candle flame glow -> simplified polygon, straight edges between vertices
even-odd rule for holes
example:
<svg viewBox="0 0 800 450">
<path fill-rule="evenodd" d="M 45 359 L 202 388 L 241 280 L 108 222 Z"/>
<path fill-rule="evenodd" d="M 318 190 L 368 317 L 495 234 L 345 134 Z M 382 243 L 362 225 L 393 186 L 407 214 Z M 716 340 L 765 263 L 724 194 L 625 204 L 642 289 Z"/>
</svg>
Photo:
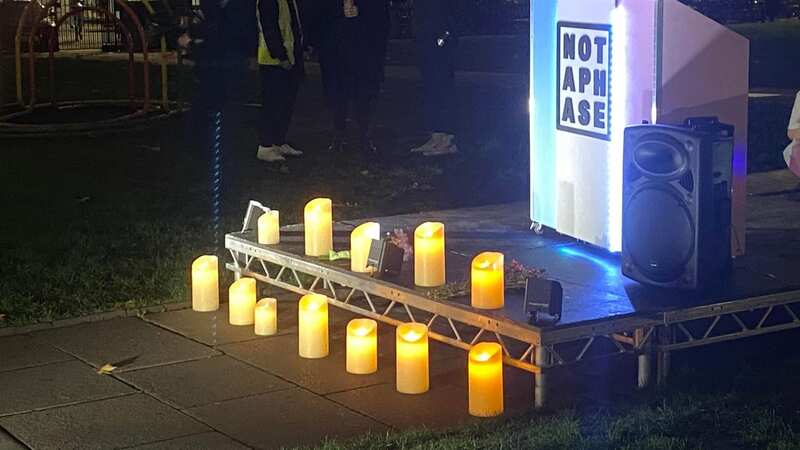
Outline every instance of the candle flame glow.
<svg viewBox="0 0 800 450">
<path fill-rule="evenodd" d="M 403 335 L 403 339 L 407 341 L 414 342 L 420 339 L 423 335 L 420 333 L 414 330 L 410 330 Z"/>
<path fill-rule="evenodd" d="M 495 343 L 483 342 L 473 346 L 469 354 L 470 360 L 480 363 L 489 361 L 502 351 L 502 347 Z"/>
<path fill-rule="evenodd" d="M 483 362 L 487 361 L 493 356 L 489 353 L 487 352 L 483 352 L 476 355 L 475 355 L 474 359 L 478 361 Z"/>
</svg>

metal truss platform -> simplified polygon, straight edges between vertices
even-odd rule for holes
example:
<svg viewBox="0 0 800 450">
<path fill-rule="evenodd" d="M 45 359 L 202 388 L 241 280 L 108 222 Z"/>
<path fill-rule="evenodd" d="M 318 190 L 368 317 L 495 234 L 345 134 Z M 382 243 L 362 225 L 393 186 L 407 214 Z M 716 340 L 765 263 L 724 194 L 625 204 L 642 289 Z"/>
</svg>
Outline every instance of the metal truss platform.
<svg viewBox="0 0 800 450">
<path fill-rule="evenodd" d="M 437 220 L 446 223 L 447 282 L 467 280 L 471 257 L 482 251 L 499 251 L 527 266 L 544 269 L 548 278 L 559 280 L 565 289 L 562 320 L 552 327 L 531 326 L 522 311 L 522 291 L 508 291 L 504 310 L 495 311 L 471 309 L 468 297 L 434 301 L 425 289 L 414 287 L 409 263 L 401 276 L 393 280 L 381 280 L 349 271 L 349 261 L 329 262 L 303 256 L 302 227 L 285 227 L 280 246 L 258 245 L 253 232 L 226 234 L 226 246 L 233 259 L 226 267 L 238 276 L 246 276 L 299 294 L 318 293 L 326 295 L 331 305 L 392 325 L 410 321 L 428 324 L 432 339 L 466 350 L 478 342 L 491 340 L 502 344 L 506 364 L 534 374 L 534 403 L 538 408 L 546 404 L 548 370 L 554 367 L 621 354 L 637 355 L 639 387 L 650 385 L 653 371 L 660 384 L 668 375 L 670 352 L 800 327 L 800 242 L 796 237 L 788 244 L 782 235 L 781 252 L 773 252 L 772 231 L 749 234 L 751 254 L 736 260 L 733 276 L 716 291 L 693 295 L 672 291 L 654 290 L 629 281 L 620 275 L 618 258 L 557 235 L 538 235 L 529 230 L 517 204 L 497 206 L 375 219 L 385 231 L 400 227 L 410 231 L 424 220 Z M 349 248 L 349 231 L 356 224 L 336 223 L 334 248 Z"/>
</svg>

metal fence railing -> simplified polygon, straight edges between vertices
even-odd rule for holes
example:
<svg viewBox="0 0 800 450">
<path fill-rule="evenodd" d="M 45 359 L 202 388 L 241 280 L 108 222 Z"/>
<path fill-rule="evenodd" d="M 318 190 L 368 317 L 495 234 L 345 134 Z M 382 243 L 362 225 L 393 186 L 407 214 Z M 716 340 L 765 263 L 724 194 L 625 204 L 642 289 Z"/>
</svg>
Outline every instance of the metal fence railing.
<svg viewBox="0 0 800 450">
<path fill-rule="evenodd" d="M 62 17 L 71 14 L 59 28 L 58 33 L 58 44 L 60 50 L 90 50 L 94 49 L 112 51 L 118 49 L 122 39 L 118 30 L 112 20 L 92 9 L 81 9 L 85 8 L 100 8 L 109 10 L 119 19 L 119 14 L 113 1 L 105 0 L 60 0 L 56 7 L 51 9 L 49 19 L 51 26 Z"/>
</svg>

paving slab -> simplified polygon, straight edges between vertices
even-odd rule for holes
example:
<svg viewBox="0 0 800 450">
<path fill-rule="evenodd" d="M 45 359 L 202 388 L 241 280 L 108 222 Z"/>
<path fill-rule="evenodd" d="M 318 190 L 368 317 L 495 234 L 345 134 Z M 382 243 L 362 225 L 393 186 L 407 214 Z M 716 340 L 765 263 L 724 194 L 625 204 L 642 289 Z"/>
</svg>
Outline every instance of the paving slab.
<svg viewBox="0 0 800 450">
<path fill-rule="evenodd" d="M 126 372 L 119 375 L 119 377 L 146 392 L 181 409 L 199 406 L 211 403 L 289 388 L 293 385 L 270 374 L 227 356 L 210 358 Z"/>
<path fill-rule="evenodd" d="M 220 350 L 233 357 L 258 367 L 319 394 L 325 394 L 377 384 L 394 382 L 395 340 L 394 327 L 379 323 L 378 352 L 378 372 L 370 375 L 354 375 L 346 372 L 346 341 L 344 327 L 335 328 L 331 333 L 329 357 L 318 359 L 305 359 L 298 356 L 298 349 L 297 335 L 288 335 L 262 340 L 233 344 L 219 347 Z M 431 371 L 446 365 L 442 362 L 457 356 L 465 358 L 466 352 L 431 341 Z"/>
<path fill-rule="evenodd" d="M 0 373 L 0 415 L 11 414 L 49 407 L 106 398 L 130 393 L 134 390 L 123 383 L 108 376 L 100 375 L 91 367 L 79 361 L 66 361 Z"/>
<path fill-rule="evenodd" d="M 221 304 L 219 310 L 215 312 L 196 312 L 190 309 L 146 315 L 144 320 L 210 346 L 241 342 L 263 338 L 255 335 L 253 326 L 234 326 L 229 324 L 228 319 L 229 315 L 228 304 Z M 294 333 L 297 329 L 297 309 L 295 301 L 286 300 L 278 302 L 278 335 Z M 216 322 L 216 338 L 212 333 Z"/>
<path fill-rule="evenodd" d="M 504 393 L 504 403 L 505 413 L 512 415 L 529 411 L 533 406 L 534 399 L 533 395 L 534 377 L 531 373 L 512 367 L 504 365 L 503 369 Z M 467 361 L 466 358 L 455 361 L 447 370 L 443 370 L 432 376 L 432 384 L 443 384 L 455 386 L 463 389 L 463 395 L 468 399 L 468 380 Z"/>
<path fill-rule="evenodd" d="M 475 421 L 468 413 L 468 403 L 466 389 L 450 384 L 438 383 L 432 378 L 431 388 L 427 393 L 416 395 L 401 394 L 396 391 L 394 384 L 382 384 L 329 395 L 328 398 L 338 403 L 397 429 L 419 428 L 423 427 L 432 429 L 449 427 Z"/>
<path fill-rule="evenodd" d="M 254 335 L 253 326 L 233 326 L 228 323 L 228 304 L 223 302 L 217 312 L 196 312 L 190 309 L 153 314 L 145 316 L 146 321 L 207 345 L 214 345 L 213 324 L 216 316 L 216 345 L 221 345 L 266 338 Z M 297 333 L 297 304 L 300 296 L 295 294 L 287 294 L 280 295 L 270 295 L 278 298 L 278 332 L 276 336 Z M 332 324 L 345 324 L 357 315 L 350 312 L 331 307 L 330 311 Z"/>
<path fill-rule="evenodd" d="M 209 431 L 206 426 L 145 394 L 135 394 L 116 398 L 0 418 L 0 424 L 26 445 L 38 450 L 61 449 L 104 449 L 126 447 Z"/>
<path fill-rule="evenodd" d="M 40 337 L 36 337 L 29 335 L 18 335 L 0 338 L 0 372 L 17 369 L 36 366 L 73 359 L 71 356 L 59 350 Z"/>
<path fill-rule="evenodd" d="M 110 363 L 118 366 L 117 373 L 133 369 L 210 357 L 220 354 L 212 349 L 136 318 L 123 318 L 40 332 L 35 335 L 42 336 L 55 346 L 88 362 L 97 367 Z"/>
<path fill-rule="evenodd" d="M 246 450 L 250 448 L 231 439 L 223 434 L 216 432 L 208 432 L 148 444 L 132 447 L 129 449 L 142 450 L 195 450 L 202 449 L 225 450 Z"/>
<path fill-rule="evenodd" d="M 448 365 L 440 366 L 438 370 L 431 370 L 431 391 L 420 395 L 407 395 L 398 393 L 392 383 L 372 386 L 331 394 L 327 398 L 396 428 L 403 429 L 419 427 L 436 428 L 444 428 L 484 420 L 468 416 L 468 379 L 466 358 L 456 358 L 447 361 Z M 505 415 L 514 415 L 529 411 L 533 405 L 533 378 L 532 374 L 508 366 L 504 368 L 504 399 Z"/>
<path fill-rule="evenodd" d="M 0 450 L 27 450 L 27 448 L 10 435 L 4 431 L 5 430 L 0 429 Z"/>
<path fill-rule="evenodd" d="M 327 438 L 349 438 L 368 432 L 382 432 L 386 430 L 385 426 L 375 421 L 353 412 L 342 406 L 300 388 L 293 388 L 255 396 L 233 400 L 191 409 L 187 412 L 225 434 L 252 447 L 262 449 L 271 449 L 316 444 Z"/>
</svg>

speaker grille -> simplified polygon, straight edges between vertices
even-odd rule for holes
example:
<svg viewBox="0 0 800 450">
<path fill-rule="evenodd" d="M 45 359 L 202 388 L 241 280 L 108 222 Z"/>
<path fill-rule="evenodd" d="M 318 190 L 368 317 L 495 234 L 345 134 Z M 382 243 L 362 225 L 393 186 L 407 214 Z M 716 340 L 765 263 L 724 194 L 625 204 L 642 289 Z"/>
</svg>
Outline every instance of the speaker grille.
<svg viewBox="0 0 800 450">
<path fill-rule="evenodd" d="M 633 159 L 637 167 L 643 172 L 651 176 L 666 179 L 676 178 L 688 170 L 689 160 L 687 153 L 683 145 L 676 139 L 664 133 L 649 133 L 642 136 L 633 150 Z"/>
<path fill-rule="evenodd" d="M 638 270 L 653 281 L 664 283 L 672 282 L 681 277 L 694 253 L 695 233 L 692 216 L 675 191 L 666 184 L 644 186 L 631 196 L 625 212 L 625 230 L 624 243 L 631 260 Z"/>
</svg>

